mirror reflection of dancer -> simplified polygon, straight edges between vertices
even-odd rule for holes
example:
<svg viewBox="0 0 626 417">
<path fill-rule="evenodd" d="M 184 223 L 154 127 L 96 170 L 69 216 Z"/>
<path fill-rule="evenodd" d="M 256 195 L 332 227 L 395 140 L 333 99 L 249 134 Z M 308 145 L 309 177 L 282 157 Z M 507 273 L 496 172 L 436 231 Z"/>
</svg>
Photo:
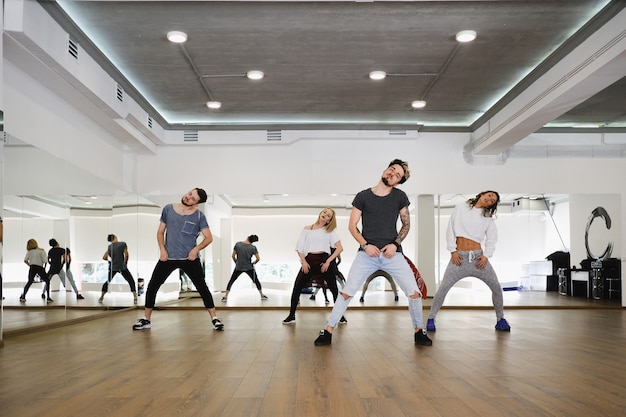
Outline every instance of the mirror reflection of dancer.
<svg viewBox="0 0 626 417">
<path fill-rule="evenodd" d="M 48 269 L 49 281 L 51 282 L 54 275 L 58 275 L 63 287 L 66 288 L 66 273 L 64 269 L 67 265 L 67 279 L 69 280 L 70 284 L 76 295 L 77 300 L 84 299 L 84 297 L 79 293 L 72 274 L 69 268 L 69 263 L 71 262 L 71 258 L 69 249 L 63 248 L 61 247 L 56 239 L 52 238 L 48 241 L 51 248 L 48 252 L 49 271 Z"/>
<path fill-rule="evenodd" d="M 163 208 L 157 233 L 157 240 L 160 251 L 159 259 L 153 271 L 146 293 L 144 317 L 139 319 L 133 326 L 134 330 L 151 329 L 151 315 L 154 308 L 157 292 L 172 272 L 180 268 L 191 280 L 199 293 L 212 320 L 213 328 L 219 331 L 224 330 L 224 324 L 216 315 L 214 301 L 205 280 L 204 270 L 198 253 L 210 244 L 213 239 L 206 217 L 198 208 L 198 204 L 206 202 L 207 194 L 203 189 L 194 188 L 183 196 L 180 203 L 167 205 Z M 203 240 L 197 244 L 199 234 L 203 235 Z"/>
<path fill-rule="evenodd" d="M 504 317 L 502 289 L 495 272 L 488 260 L 493 254 L 497 237 L 497 230 L 493 217 L 496 213 L 500 195 L 494 191 L 483 191 L 464 203 L 456 206 L 450 218 L 446 234 L 447 242 L 447 247 L 451 252 L 451 258 L 445 272 L 441 283 L 434 297 L 430 310 L 427 322 L 427 331 L 436 331 L 435 320 L 436 316 L 444 301 L 445 297 L 454 284 L 466 277 L 476 277 L 488 285 L 492 293 L 492 300 L 496 314 L 497 320 L 495 327 L 496 331 L 510 331 L 510 326 Z M 480 245 L 484 240 L 484 251 Z"/>
<path fill-rule="evenodd" d="M 335 259 L 339 256 L 343 249 L 339 236 L 336 230 L 336 218 L 335 211 L 330 208 L 325 208 L 319 213 L 317 221 L 313 224 L 305 227 L 302 231 L 297 242 L 296 249 L 302 266 L 295 280 L 292 292 L 289 316 L 283 320 L 282 324 L 295 324 L 295 313 L 303 287 L 310 286 L 311 282 L 315 282 L 317 286 L 326 285 L 331 291 L 335 301 L 338 296 L 338 291 L 336 279 L 337 268 Z M 341 322 L 348 323 L 342 315 Z M 336 248 L 333 252 L 330 248 Z"/>
<path fill-rule="evenodd" d="M 320 331 L 319 337 L 314 341 L 315 346 L 331 345 L 332 333 L 351 300 L 369 276 L 377 270 L 382 270 L 392 275 L 408 298 L 408 305 L 414 329 L 414 341 L 416 345 L 431 346 L 432 342 L 423 329 L 422 304 L 422 297 L 413 272 L 402 253 L 401 243 L 406 237 L 410 229 L 409 200 L 405 192 L 394 187 L 399 184 L 403 184 L 410 176 L 408 164 L 402 160 L 394 159 L 383 172 L 379 181 L 374 187 L 361 191 L 355 196 L 349 222 L 349 231 L 360 246 L 349 272 L 345 285 L 336 301 L 326 324 L 326 328 Z M 400 231 L 397 231 L 397 222 L 399 216 L 402 224 Z M 362 232 L 357 228 L 360 221 L 362 225 Z"/>
<path fill-rule="evenodd" d="M 98 302 L 102 303 L 105 295 L 108 291 L 109 284 L 113 278 L 119 272 L 128 283 L 134 298 L 134 304 L 137 304 L 137 293 L 134 278 L 128 269 L 127 266 L 129 255 L 127 244 L 118 240 L 117 236 L 113 234 L 109 234 L 106 239 L 111 242 L 103 256 L 102 259 L 109 262 L 109 268 L 107 280 L 105 282 L 102 287 L 102 292 Z"/>
<path fill-rule="evenodd" d="M 255 269 L 254 265 L 260 261 L 260 256 L 257 247 L 253 244 L 258 241 L 258 236 L 253 234 L 248 236 L 244 241 L 237 242 L 234 247 L 231 256 L 232 259 L 235 263 L 235 267 L 226 288 L 225 294 L 221 301 L 226 302 L 232 286 L 239 276 L 245 272 L 250 278 L 255 285 L 259 293 L 262 300 L 266 300 L 269 298 L 262 292 L 262 287 Z M 251 260 L 253 256 L 256 257 L 254 261 Z"/>
<path fill-rule="evenodd" d="M 47 265 L 47 255 L 44 249 L 38 247 L 38 242 L 34 239 L 29 239 L 27 242 L 27 252 L 24 260 L 25 264 L 29 266 L 28 281 L 24 288 L 19 300 L 22 302 L 26 302 L 26 295 L 30 287 L 34 282 L 37 275 L 43 280 L 47 289 L 47 299 L 46 294 L 42 294 L 42 298 L 46 298 L 46 302 L 53 302 L 50 296 L 50 284 L 48 276 L 45 270 L 45 266 Z"/>
<path fill-rule="evenodd" d="M 312 295 L 308 298 L 314 301 L 316 300 L 316 296 L 319 292 L 321 288 L 325 299 L 325 304 L 329 304 L 330 302 L 328 298 L 327 291 L 328 287 L 324 284 L 325 285 L 315 287 Z M 343 288 L 345 285 L 345 279 L 343 275 L 338 268 L 341 262 L 341 256 L 339 255 L 336 259 L 336 279 L 338 284 Z M 335 248 L 331 248 L 331 252 L 337 249 Z"/>
</svg>

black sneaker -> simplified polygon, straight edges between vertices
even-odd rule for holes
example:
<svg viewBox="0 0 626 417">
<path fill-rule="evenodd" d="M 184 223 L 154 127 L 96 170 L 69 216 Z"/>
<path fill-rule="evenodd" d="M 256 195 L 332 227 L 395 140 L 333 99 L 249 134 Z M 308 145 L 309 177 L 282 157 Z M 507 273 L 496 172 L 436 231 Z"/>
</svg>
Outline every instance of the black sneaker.
<svg viewBox="0 0 626 417">
<path fill-rule="evenodd" d="M 432 345 L 432 341 L 427 335 L 426 331 L 422 329 L 417 332 L 415 332 L 414 339 L 416 345 L 430 346 Z"/>
<path fill-rule="evenodd" d="M 316 295 L 314 294 L 310 296 L 309 299 L 312 300 L 316 300 Z"/>
<path fill-rule="evenodd" d="M 282 321 L 282 324 L 286 324 L 288 325 L 295 324 L 296 320 L 295 316 L 291 316 L 291 315 Z"/>
<path fill-rule="evenodd" d="M 224 329 L 224 325 L 219 318 L 215 317 L 217 318 L 212 319 L 212 322 L 214 329 L 218 331 L 222 331 Z"/>
<path fill-rule="evenodd" d="M 83 300 L 84 298 L 84 296 L 80 294 L 76 294 L 78 295 L 76 296 L 77 300 Z"/>
<path fill-rule="evenodd" d="M 339 324 L 347 324 L 348 322 L 347 320 L 343 315 L 339 321 Z"/>
<path fill-rule="evenodd" d="M 331 333 L 326 330 L 321 330 L 319 335 L 317 339 L 314 342 L 315 346 L 319 346 L 330 345 L 332 341 L 332 333 Z"/>
<path fill-rule="evenodd" d="M 133 326 L 133 330 L 137 330 L 150 329 L 151 327 L 151 321 L 144 318 L 140 318 Z"/>
</svg>

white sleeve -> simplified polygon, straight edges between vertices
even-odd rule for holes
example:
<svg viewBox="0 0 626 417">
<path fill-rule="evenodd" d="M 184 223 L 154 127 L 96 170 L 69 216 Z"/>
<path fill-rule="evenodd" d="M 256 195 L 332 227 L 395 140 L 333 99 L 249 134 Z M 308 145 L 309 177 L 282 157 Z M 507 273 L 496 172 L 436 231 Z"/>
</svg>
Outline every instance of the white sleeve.
<svg viewBox="0 0 626 417">
<path fill-rule="evenodd" d="M 454 229 L 454 223 L 457 211 L 457 207 L 455 207 L 450 217 L 446 232 L 447 249 L 451 252 L 457 251 L 456 240 L 456 235 Z"/>
<path fill-rule="evenodd" d="M 492 257 L 495 250 L 495 245 L 497 241 L 497 228 L 494 221 L 492 219 L 489 223 L 485 233 L 486 236 L 483 253 L 488 258 Z"/>
</svg>

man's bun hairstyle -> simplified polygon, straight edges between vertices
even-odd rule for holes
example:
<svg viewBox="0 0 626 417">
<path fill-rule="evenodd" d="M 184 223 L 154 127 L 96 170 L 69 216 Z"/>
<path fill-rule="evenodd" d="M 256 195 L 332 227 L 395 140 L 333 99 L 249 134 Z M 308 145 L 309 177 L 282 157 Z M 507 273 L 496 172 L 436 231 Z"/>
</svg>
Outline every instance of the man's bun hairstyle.
<svg viewBox="0 0 626 417">
<path fill-rule="evenodd" d="M 257 242 L 259 240 L 258 236 L 253 234 L 253 235 L 248 236 L 248 241 L 251 243 Z"/>
<path fill-rule="evenodd" d="M 206 191 L 201 188 L 196 188 L 196 190 L 200 199 L 199 203 L 205 203 L 207 200 L 207 195 Z"/>
</svg>

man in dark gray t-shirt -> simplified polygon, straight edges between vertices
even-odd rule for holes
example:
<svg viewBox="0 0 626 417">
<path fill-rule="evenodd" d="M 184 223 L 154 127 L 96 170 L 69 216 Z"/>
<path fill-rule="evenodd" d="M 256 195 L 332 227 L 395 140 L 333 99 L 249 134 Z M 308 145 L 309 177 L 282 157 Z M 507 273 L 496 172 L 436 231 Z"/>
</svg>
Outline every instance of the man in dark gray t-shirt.
<svg viewBox="0 0 626 417">
<path fill-rule="evenodd" d="M 336 301 L 326 324 L 326 328 L 320 331 L 319 337 L 314 342 L 315 346 L 331 345 L 332 333 L 353 297 L 370 275 L 376 271 L 381 270 L 392 276 L 408 298 L 409 309 L 414 329 L 414 341 L 416 345 L 431 346 L 432 342 L 423 328 L 422 297 L 413 272 L 403 255 L 401 244 L 408 234 L 410 227 L 409 200 L 406 194 L 394 186 L 404 183 L 410 176 L 407 162 L 395 158 L 383 172 L 380 181 L 373 187 L 359 192 L 354 199 L 349 221 L 349 231 L 359 245 L 359 250 L 351 266 L 345 285 Z M 402 226 L 398 232 L 396 225 L 399 216 Z M 360 221 L 362 228 L 358 228 Z"/>
<path fill-rule="evenodd" d="M 231 257 L 235 263 L 235 268 L 228 283 L 222 302 L 226 302 L 232 286 L 238 277 L 245 272 L 251 279 L 258 291 L 262 300 L 266 300 L 269 298 L 263 294 L 262 287 L 253 265 L 260 261 L 260 257 L 257 248 L 253 243 L 258 241 L 258 235 L 249 235 L 245 241 L 237 242 L 234 247 Z M 254 261 L 252 261 L 252 256 L 256 257 Z"/>
</svg>

